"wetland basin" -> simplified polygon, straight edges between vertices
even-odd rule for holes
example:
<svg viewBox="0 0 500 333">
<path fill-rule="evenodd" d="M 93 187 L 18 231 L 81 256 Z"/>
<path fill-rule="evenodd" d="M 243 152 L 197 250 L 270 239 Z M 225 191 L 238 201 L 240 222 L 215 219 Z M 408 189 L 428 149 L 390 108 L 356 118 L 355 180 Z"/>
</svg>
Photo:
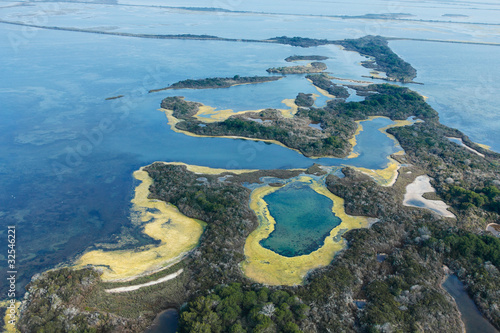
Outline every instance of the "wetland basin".
<svg viewBox="0 0 500 333">
<path fill-rule="evenodd" d="M 271 215 L 276 221 L 275 229 L 268 237 L 260 242 L 263 247 L 286 257 L 290 257 L 309 254 L 321 247 L 325 239 L 333 228 L 339 225 L 341 221 L 332 211 L 333 201 L 327 197 L 316 192 L 304 183 L 297 182 L 285 186 L 276 191 L 265 196 L 264 199 L 268 206 L 269 211 Z"/>
<path fill-rule="evenodd" d="M 283 189 L 267 185 L 258 187 L 253 190 L 250 199 L 250 208 L 257 214 L 259 225 L 248 237 L 245 243 L 245 259 L 240 265 L 245 275 L 256 282 L 272 285 L 297 285 L 302 284 L 305 276 L 312 269 L 328 265 L 336 253 L 344 248 L 345 243 L 341 235 L 347 231 L 352 229 L 367 228 L 370 224 L 370 219 L 362 216 L 352 216 L 345 213 L 343 199 L 334 195 L 326 189 L 322 181 L 308 176 L 300 176 L 290 180 L 286 186 L 295 185 L 307 187 L 316 193 L 312 196 L 321 196 L 326 197 L 325 206 L 318 209 L 322 215 L 331 214 L 332 218 L 338 218 L 340 223 L 328 226 L 328 222 L 322 226 L 323 230 L 330 229 L 325 238 L 320 231 L 314 236 L 319 244 L 316 249 L 308 249 L 308 254 L 289 256 L 278 253 L 276 247 L 283 245 L 282 252 L 286 251 L 287 239 L 304 238 L 305 232 L 297 230 L 286 236 L 282 230 L 275 239 L 270 240 L 274 250 L 269 249 L 263 246 L 272 233 L 280 227 L 278 223 L 271 214 L 270 204 L 266 201 L 269 195 Z M 291 251 L 299 250 L 299 244 L 304 245 L 303 249 L 307 248 L 307 242 L 297 243 L 292 243 Z M 304 209 L 305 203 L 301 202 L 300 208 Z M 302 191 L 298 190 L 296 195 L 302 194 Z M 280 194 L 277 199 L 284 199 Z M 299 200 L 292 196 L 293 201 Z M 313 209 L 305 208 L 308 212 Z M 290 217 L 297 214 L 291 213 Z"/>
</svg>

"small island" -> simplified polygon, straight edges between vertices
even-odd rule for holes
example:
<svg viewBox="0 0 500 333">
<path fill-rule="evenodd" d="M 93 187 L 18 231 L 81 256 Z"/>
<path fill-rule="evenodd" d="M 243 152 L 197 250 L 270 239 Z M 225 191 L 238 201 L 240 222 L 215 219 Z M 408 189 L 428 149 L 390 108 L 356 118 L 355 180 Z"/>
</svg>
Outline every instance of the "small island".
<svg viewBox="0 0 500 333">
<path fill-rule="evenodd" d="M 356 39 L 333 40 L 321 39 L 315 39 L 299 37 L 289 37 L 285 36 L 272 38 L 267 41 L 296 46 L 305 47 L 309 47 L 332 44 L 339 45 L 350 51 L 354 51 L 366 56 L 373 57 L 375 63 L 366 61 L 363 65 L 376 70 L 387 73 L 387 79 L 391 81 L 406 82 L 412 82 L 416 75 L 416 70 L 408 63 L 401 58 L 390 49 L 386 38 L 379 36 L 372 36 L 370 35 Z"/>
<path fill-rule="evenodd" d="M 321 62 L 313 62 L 305 66 L 299 66 L 301 65 L 295 66 L 282 67 L 274 68 L 270 68 L 266 70 L 268 73 L 289 74 L 297 74 L 316 73 L 320 73 L 326 70 L 327 68 L 326 64 L 325 64 Z"/>
<path fill-rule="evenodd" d="M 286 58 L 285 57 L 285 61 L 289 62 L 302 61 L 321 61 L 329 59 L 329 57 L 318 55 L 294 55 Z"/>
<path fill-rule="evenodd" d="M 232 86 L 244 84 L 253 84 L 276 81 L 282 78 L 273 76 L 264 76 L 242 77 L 235 75 L 234 77 L 230 77 L 222 78 L 218 77 L 202 79 L 192 80 L 194 79 L 189 79 L 177 82 L 167 87 L 163 88 L 149 90 L 149 93 L 152 93 L 166 90 L 187 89 L 205 89 L 228 88 Z"/>
</svg>

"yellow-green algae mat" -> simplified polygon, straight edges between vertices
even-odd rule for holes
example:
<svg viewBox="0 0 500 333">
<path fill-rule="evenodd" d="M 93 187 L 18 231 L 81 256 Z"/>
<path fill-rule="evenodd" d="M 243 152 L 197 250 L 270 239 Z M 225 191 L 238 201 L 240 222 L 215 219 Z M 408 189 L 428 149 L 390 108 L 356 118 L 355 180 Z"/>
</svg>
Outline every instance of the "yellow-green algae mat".
<svg viewBox="0 0 500 333">
<path fill-rule="evenodd" d="M 273 232 L 276 222 L 270 214 L 264 197 L 269 194 L 279 189 L 279 187 L 265 186 L 254 189 L 251 195 L 250 208 L 257 214 L 259 222 L 258 228 L 250 234 L 246 241 L 244 250 L 246 258 L 241 264 L 241 268 L 246 276 L 258 282 L 269 285 L 297 285 L 302 284 L 306 273 L 312 269 L 328 265 L 332 260 L 335 254 L 344 247 L 344 240 L 340 237 L 336 237 L 340 232 L 355 229 L 368 227 L 370 219 L 362 216 L 350 216 L 345 213 L 343 199 L 334 195 L 323 186 L 311 177 L 301 176 L 295 180 L 306 184 L 318 193 L 331 199 L 333 203 L 332 211 L 341 221 L 340 225 L 332 229 L 330 233 L 326 238 L 322 247 L 307 255 L 292 257 L 285 257 L 261 246 L 260 241 L 267 238 Z"/>
<path fill-rule="evenodd" d="M 138 249 L 109 251 L 97 250 L 85 253 L 76 263 L 76 267 L 83 267 L 89 265 L 97 266 L 103 268 L 102 280 L 107 281 L 128 281 L 140 276 L 155 272 L 181 260 L 186 253 L 196 247 L 203 232 L 205 222 L 185 216 L 174 206 L 163 201 L 148 198 L 149 188 L 153 181 L 142 168 L 134 173 L 134 177 L 142 183 L 135 188 L 135 195 L 132 201 L 133 205 L 132 210 L 136 212 L 139 222 L 144 224 L 143 232 L 153 238 L 161 241 L 160 245 L 148 245 Z"/>
<path fill-rule="evenodd" d="M 4 333 L 17 333 L 21 332 L 15 326 L 19 318 L 19 309 L 21 305 L 21 301 L 15 301 L 5 300 L 0 302 L 0 308 L 6 309 L 4 317 Z"/>
</svg>

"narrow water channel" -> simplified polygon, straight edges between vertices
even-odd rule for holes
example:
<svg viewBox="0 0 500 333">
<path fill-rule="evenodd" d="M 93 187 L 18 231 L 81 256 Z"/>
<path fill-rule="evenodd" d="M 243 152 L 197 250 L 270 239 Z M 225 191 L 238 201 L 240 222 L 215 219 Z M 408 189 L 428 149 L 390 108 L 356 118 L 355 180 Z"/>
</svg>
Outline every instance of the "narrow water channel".
<svg viewBox="0 0 500 333">
<path fill-rule="evenodd" d="M 461 314 L 462 320 L 464 322 L 467 333 L 495 333 L 500 332 L 484 317 L 483 317 L 474 303 L 465 290 L 464 285 L 455 275 L 450 275 L 443 284 L 443 286 L 448 293 L 454 298 Z"/>
</svg>

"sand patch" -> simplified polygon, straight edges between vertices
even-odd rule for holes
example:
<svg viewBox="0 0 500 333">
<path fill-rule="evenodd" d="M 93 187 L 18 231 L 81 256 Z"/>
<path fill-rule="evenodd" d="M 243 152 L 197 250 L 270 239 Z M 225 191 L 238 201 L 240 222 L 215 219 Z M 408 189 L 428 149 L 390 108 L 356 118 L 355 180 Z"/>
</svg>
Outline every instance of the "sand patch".
<svg viewBox="0 0 500 333">
<path fill-rule="evenodd" d="M 430 183 L 430 178 L 426 175 L 421 175 L 416 178 L 411 184 L 407 185 L 406 190 L 403 201 L 403 205 L 412 207 L 423 208 L 430 210 L 440 215 L 445 217 L 456 218 L 454 214 L 448 211 L 449 206 L 441 200 L 429 200 L 424 198 L 423 195 L 424 193 L 435 192 L 435 190 Z"/>
<path fill-rule="evenodd" d="M 157 280 L 141 284 L 131 286 L 114 288 L 105 290 L 108 293 L 120 293 L 132 291 L 140 289 L 145 287 L 154 285 L 162 283 L 173 279 L 179 276 L 183 271 L 183 269 L 181 269 L 176 272 L 165 276 Z"/>
</svg>

